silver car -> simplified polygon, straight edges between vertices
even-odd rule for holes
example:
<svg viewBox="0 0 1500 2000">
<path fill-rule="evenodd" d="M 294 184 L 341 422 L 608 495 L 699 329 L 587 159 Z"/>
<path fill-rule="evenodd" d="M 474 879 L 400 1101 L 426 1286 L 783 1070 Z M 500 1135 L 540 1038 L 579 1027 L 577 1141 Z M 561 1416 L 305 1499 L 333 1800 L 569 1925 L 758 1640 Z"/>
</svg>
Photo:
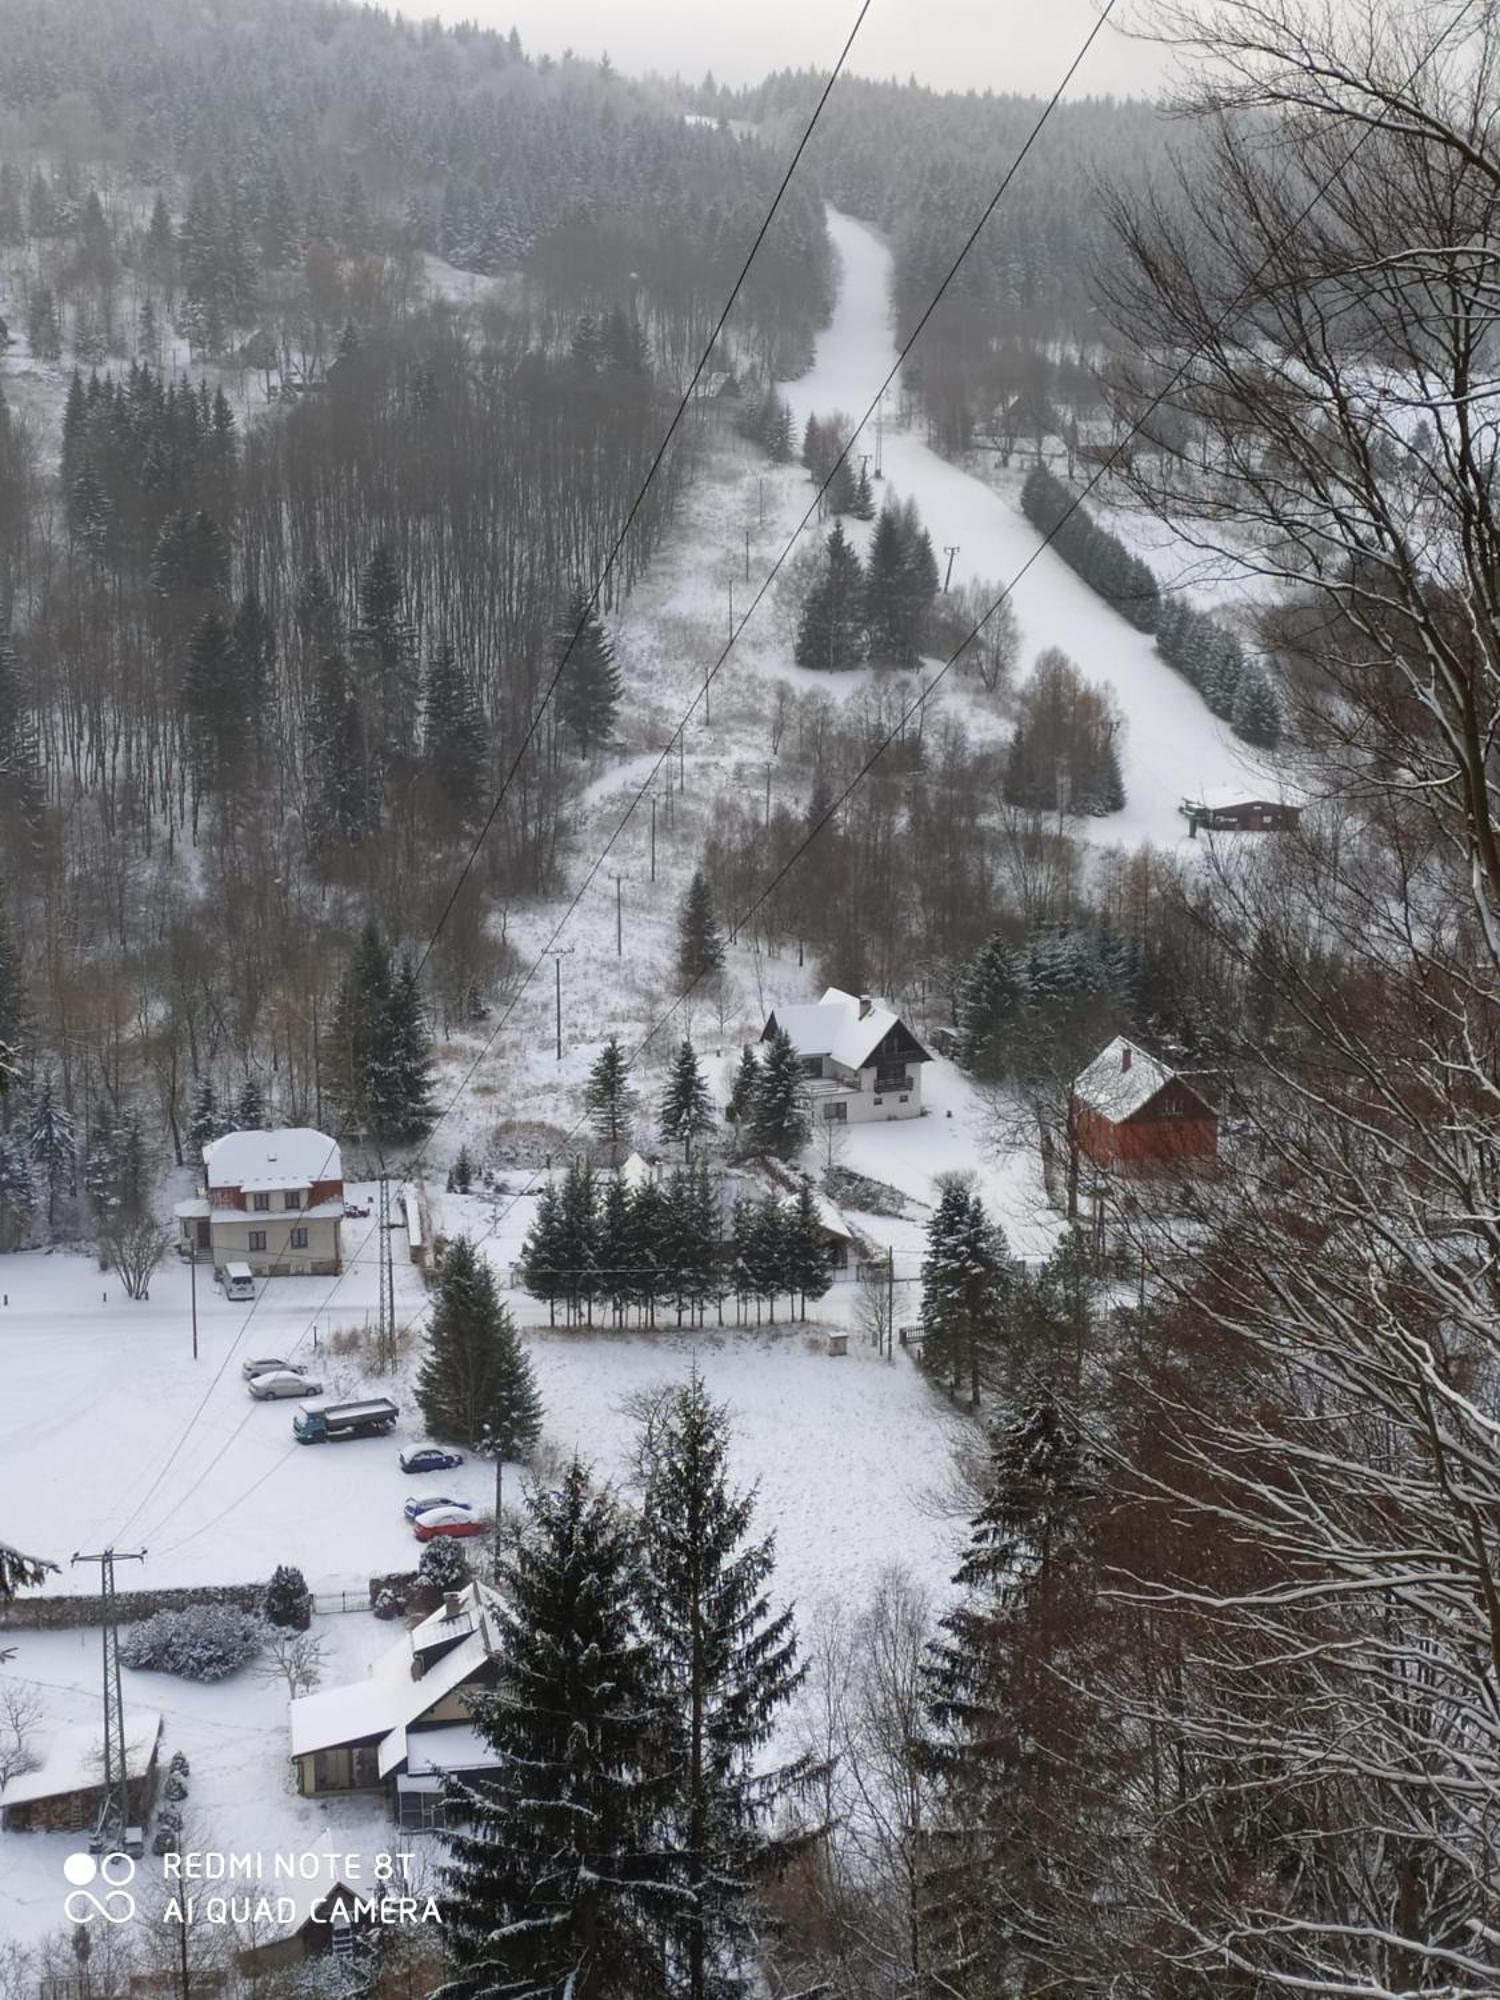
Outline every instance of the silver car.
<svg viewBox="0 0 1500 2000">
<path fill-rule="evenodd" d="M 246 1360 L 242 1365 L 242 1375 L 248 1381 L 257 1375 L 272 1372 L 281 1372 L 301 1375 L 306 1373 L 305 1368 L 282 1359 L 273 1357 Z"/>
<path fill-rule="evenodd" d="M 272 1399 L 314 1397 L 323 1394 L 322 1384 L 310 1380 L 302 1373 L 288 1369 L 276 1369 L 253 1376 L 247 1383 L 248 1391 L 252 1398 L 261 1400 Z"/>
</svg>

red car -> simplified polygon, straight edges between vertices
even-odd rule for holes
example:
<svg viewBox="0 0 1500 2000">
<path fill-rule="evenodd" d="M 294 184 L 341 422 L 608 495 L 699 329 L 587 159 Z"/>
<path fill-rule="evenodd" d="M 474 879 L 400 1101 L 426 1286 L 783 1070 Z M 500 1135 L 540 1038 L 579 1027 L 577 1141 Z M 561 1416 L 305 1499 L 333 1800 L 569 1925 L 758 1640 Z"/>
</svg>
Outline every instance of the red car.
<svg viewBox="0 0 1500 2000">
<path fill-rule="evenodd" d="M 484 1533 L 487 1524 L 479 1519 L 469 1510 L 453 1506 L 444 1506 L 431 1509 L 415 1518 L 412 1524 L 414 1536 L 420 1541 L 427 1542 L 439 1536 L 468 1537 Z"/>
</svg>

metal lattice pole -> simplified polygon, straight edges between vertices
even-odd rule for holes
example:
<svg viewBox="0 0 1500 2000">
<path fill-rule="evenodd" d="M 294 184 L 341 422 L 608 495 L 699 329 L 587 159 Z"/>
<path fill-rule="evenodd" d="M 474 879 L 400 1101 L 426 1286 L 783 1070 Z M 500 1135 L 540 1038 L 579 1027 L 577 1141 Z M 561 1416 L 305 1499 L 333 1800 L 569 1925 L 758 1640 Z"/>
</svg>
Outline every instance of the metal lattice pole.
<svg viewBox="0 0 1500 2000">
<path fill-rule="evenodd" d="M 101 1621 L 103 1638 L 104 1794 L 93 1840 L 94 1850 L 105 1853 L 125 1851 L 130 1820 L 127 1755 L 118 1638 L 114 1565 L 118 1561 L 143 1561 L 147 1551 L 117 1552 L 111 1548 L 95 1554 L 73 1554 L 72 1563 L 98 1562 L 101 1573 Z"/>
</svg>

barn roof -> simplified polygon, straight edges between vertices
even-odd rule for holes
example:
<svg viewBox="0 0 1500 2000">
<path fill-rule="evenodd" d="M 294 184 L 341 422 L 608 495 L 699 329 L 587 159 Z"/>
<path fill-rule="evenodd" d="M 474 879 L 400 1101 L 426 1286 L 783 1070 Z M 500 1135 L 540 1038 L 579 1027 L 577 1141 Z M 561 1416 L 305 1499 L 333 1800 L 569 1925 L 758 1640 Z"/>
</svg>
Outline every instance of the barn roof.
<svg viewBox="0 0 1500 2000">
<path fill-rule="evenodd" d="M 777 1026 L 789 1036 L 799 1055 L 807 1057 L 826 1056 L 848 1068 L 858 1069 L 867 1064 L 892 1030 L 903 1025 L 894 1010 L 883 1000 L 859 997 L 830 986 L 819 1002 L 778 1008 L 768 1018 L 762 1039 Z M 909 1060 L 929 1060 L 924 1049 Z"/>
<path fill-rule="evenodd" d="M 310 1186 L 313 1182 L 342 1179 L 341 1155 L 337 1140 L 315 1129 L 294 1127 L 272 1130 L 234 1131 L 203 1148 L 205 1179 L 210 1187 L 256 1188 L 267 1191 Z"/>
<path fill-rule="evenodd" d="M 1174 1077 L 1176 1072 L 1122 1035 L 1114 1038 L 1074 1081 L 1073 1096 L 1103 1117 L 1117 1124 L 1141 1111 Z"/>
</svg>

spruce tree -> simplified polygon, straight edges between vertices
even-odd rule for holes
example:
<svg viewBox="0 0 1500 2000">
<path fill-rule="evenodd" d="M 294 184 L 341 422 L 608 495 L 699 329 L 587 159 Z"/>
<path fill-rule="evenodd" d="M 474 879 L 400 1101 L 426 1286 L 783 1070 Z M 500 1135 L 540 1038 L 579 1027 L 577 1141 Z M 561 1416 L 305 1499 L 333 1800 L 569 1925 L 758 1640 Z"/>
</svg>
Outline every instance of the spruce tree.
<svg viewBox="0 0 1500 2000">
<path fill-rule="evenodd" d="M 959 989 L 958 1012 L 964 1062 L 977 1076 L 994 1081 L 1007 1074 L 1012 1058 L 1011 1041 L 1026 992 L 1014 949 L 999 934 L 989 939 L 966 968 Z"/>
<path fill-rule="evenodd" d="M 432 1040 L 413 962 L 405 955 L 395 973 L 387 1021 L 388 1055 L 392 1085 L 392 1115 L 389 1134 L 399 1139 L 413 1139 L 426 1131 L 432 1121 Z"/>
<path fill-rule="evenodd" d="M 458 1237 L 447 1246 L 439 1270 L 429 1328 L 428 1345 L 416 1379 L 415 1395 L 430 1435 L 474 1450 L 487 1449 L 508 1460 L 527 1458 L 540 1433 L 542 1407 L 530 1360 L 498 1291 L 493 1268 L 468 1238 Z"/>
<path fill-rule="evenodd" d="M 374 547 L 362 570 L 359 583 L 359 619 L 353 635 L 355 656 L 365 691 L 362 699 L 372 718 L 369 734 L 375 763 L 382 770 L 405 768 L 415 742 L 419 688 L 415 638 L 405 612 L 405 589 L 395 554 L 385 542 Z"/>
<path fill-rule="evenodd" d="M 994 1995 L 1033 1990 L 1031 1951 L 1046 1953 L 1046 1939 L 1068 1910 L 1067 1857 L 1048 1838 L 1054 1822 L 1076 1830 L 1082 1815 L 1063 1810 L 1062 1786 L 1076 1779 L 1093 1733 L 1093 1704 L 1086 1691 L 1099 1663 L 1083 1660 L 1095 1591 L 1091 1525 L 1099 1490 L 1074 1424 L 1048 1392 L 993 1435 L 982 1501 L 973 1519 L 968 1549 L 954 1580 L 965 1595 L 942 1621 L 923 1668 L 928 1728 L 914 1745 L 919 1765 L 936 1787 L 938 1810 L 926 1840 L 922 1900 L 934 1976 L 957 1991 Z"/>
<path fill-rule="evenodd" d="M 715 1122 L 712 1101 L 691 1041 L 684 1038 L 673 1061 L 659 1107 L 658 1132 L 666 1143 L 682 1143 L 684 1163 L 690 1162 L 693 1139 L 712 1130 Z"/>
<path fill-rule="evenodd" d="M 191 1145 L 201 1161 L 203 1149 L 220 1135 L 224 1128 L 212 1079 L 206 1074 L 194 1079 L 187 1126 L 187 1135 Z"/>
<path fill-rule="evenodd" d="M 760 1077 L 760 1067 L 752 1046 L 747 1045 L 743 1048 L 725 1108 L 726 1121 L 743 1133 L 748 1133 Z"/>
<path fill-rule="evenodd" d="M 826 671 L 845 671 L 860 664 L 865 650 L 863 573 L 858 556 L 847 541 L 840 523 L 836 523 L 827 541 L 825 569 L 813 584 L 802 610 L 794 652 L 796 663 L 805 668 Z"/>
<path fill-rule="evenodd" d="M 487 748 L 487 735 L 477 693 L 451 645 L 444 641 L 431 654 L 423 684 L 423 724 L 422 761 L 435 814 L 439 819 L 462 828 L 478 817 Z"/>
<path fill-rule="evenodd" d="M 233 1114 L 233 1129 L 244 1131 L 256 1131 L 266 1127 L 268 1115 L 265 1094 L 258 1080 L 253 1074 L 247 1073 L 235 1103 Z"/>
<path fill-rule="evenodd" d="M 279 1565 L 274 1571 L 267 1585 L 261 1607 L 263 1616 L 270 1625 L 288 1630 L 305 1631 L 309 1629 L 313 1610 L 313 1599 L 301 1570 L 293 1566 Z"/>
<path fill-rule="evenodd" d="M 549 1179 L 543 1186 L 532 1223 L 523 1242 L 520 1263 L 522 1283 L 532 1297 L 548 1302 L 553 1318 L 557 1300 L 567 1295 L 567 1274 L 563 1264 L 561 1198 L 557 1184 Z"/>
<path fill-rule="evenodd" d="M 783 1276 L 786 1292 L 801 1298 L 801 1316 L 806 1319 L 808 1302 L 823 1298 L 833 1283 L 833 1255 L 811 1183 L 804 1179 L 794 1200 L 785 1213 L 783 1224 Z"/>
<path fill-rule="evenodd" d="M 642 1489 L 642 1618 L 655 1666 L 657 1715 L 651 1738 L 651 1768 L 661 1776 L 656 1839 L 669 1893 L 657 1919 L 661 1971 L 658 1991 L 669 2000 L 737 2000 L 755 1990 L 749 1905 L 756 1874 L 772 1852 L 771 1824 L 780 1805 L 813 1775 L 809 1759 L 765 1766 L 763 1756 L 780 1714 L 803 1680 L 791 1610 L 773 1611 L 766 1588 L 774 1570 L 774 1538 L 754 1539 L 755 1496 L 730 1485 L 728 1413 L 711 1400 L 695 1370 L 690 1382 L 659 1397 L 643 1424 L 639 1452 Z"/>
<path fill-rule="evenodd" d="M 584 585 L 575 587 L 557 631 L 556 661 L 562 672 L 557 691 L 558 727 L 573 737 L 582 756 L 610 741 L 623 687 L 612 644 Z"/>
<path fill-rule="evenodd" d="M 619 1164 L 632 1129 L 637 1099 L 630 1082 L 630 1067 L 616 1037 L 611 1036 L 593 1065 L 584 1091 L 584 1103 L 596 1138 L 609 1149 L 611 1164 Z"/>
<path fill-rule="evenodd" d="M 19 1247 L 24 1239 L 29 1219 L 35 1207 L 36 1192 L 31 1163 L 21 1134 L 0 1131 L 0 1251 L 9 1252 Z M 4 1048 L 0 1044 L 0 1091 L 4 1090 Z"/>
<path fill-rule="evenodd" d="M 650 1732 L 659 1712 L 652 1651 L 637 1628 L 640 1575 L 637 1527 L 576 1459 L 555 1488 L 533 1488 L 519 1536 L 503 1561 L 501 1588 L 489 1608 L 498 1636 L 496 1689 L 473 1698 L 472 1721 L 498 1757 L 493 1778 L 448 1781 L 449 1859 L 441 1892 L 444 1938 L 453 1975 L 434 2000 L 496 2000 L 502 1995 L 544 2000 L 661 2000 L 657 1781 L 648 1762 Z"/>
<path fill-rule="evenodd" d="M 397 968 L 375 924 L 366 925 L 342 983 L 328 1045 L 327 1072 L 334 1091 L 359 1129 L 377 1141 L 412 1139 L 426 1129 L 431 1117 L 431 1041 L 413 969 L 406 960 Z"/>
<path fill-rule="evenodd" d="M 977 1407 L 986 1366 L 1001 1344 L 1007 1326 L 1011 1263 L 1003 1231 L 989 1220 L 978 1194 L 956 1175 L 945 1180 L 930 1224 L 922 1271 L 923 1366 L 938 1379 L 947 1379 L 950 1395 L 967 1379 L 971 1404 Z"/>
<path fill-rule="evenodd" d="M 379 823 L 379 785 L 368 765 L 359 697 L 350 665 L 343 652 L 329 651 L 321 655 L 316 672 L 306 731 L 307 821 L 314 850 L 333 842 L 352 848 L 368 839 Z"/>
<path fill-rule="evenodd" d="M 724 944 L 717 925 L 711 895 L 703 873 L 700 868 L 693 875 L 680 911 L 678 929 L 678 973 L 683 985 L 690 988 L 718 973 L 724 965 Z"/>
<path fill-rule="evenodd" d="M 778 1026 L 763 1043 L 755 1092 L 750 1114 L 750 1140 L 757 1151 L 782 1159 L 794 1158 L 808 1142 L 809 1128 L 806 1107 L 806 1080 L 796 1048 L 785 1031 Z"/>
<path fill-rule="evenodd" d="M 73 1192 L 76 1168 L 76 1145 L 73 1119 L 58 1094 L 53 1071 L 48 1067 L 42 1072 L 32 1104 L 28 1127 L 30 1157 L 45 1190 L 46 1216 L 49 1229 L 54 1225 L 58 1199 Z"/>
</svg>

